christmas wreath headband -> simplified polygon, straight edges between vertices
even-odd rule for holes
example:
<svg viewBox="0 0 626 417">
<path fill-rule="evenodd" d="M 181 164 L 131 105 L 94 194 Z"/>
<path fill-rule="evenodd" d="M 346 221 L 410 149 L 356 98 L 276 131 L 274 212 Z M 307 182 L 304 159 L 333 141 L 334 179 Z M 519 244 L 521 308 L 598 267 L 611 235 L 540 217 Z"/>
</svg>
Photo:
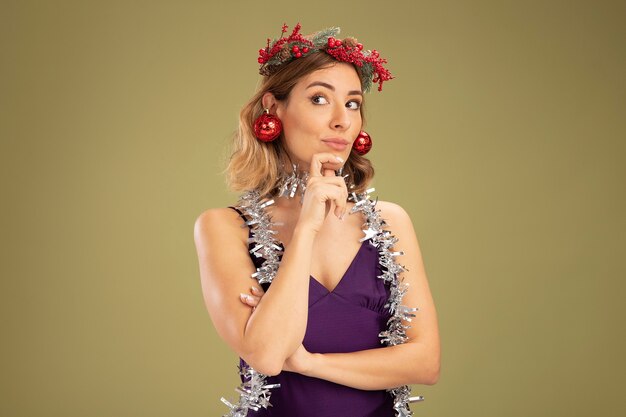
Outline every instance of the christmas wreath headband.
<svg viewBox="0 0 626 417">
<path fill-rule="evenodd" d="M 336 38 L 340 31 L 339 27 L 331 27 L 307 36 L 300 34 L 301 26 L 299 22 L 288 37 L 284 37 L 288 27 L 285 23 L 282 27 L 281 37 L 272 41 L 268 38 L 266 48 L 259 50 L 258 62 L 261 66 L 259 71 L 261 75 L 269 76 L 277 71 L 282 65 L 315 52 L 322 51 L 327 53 L 339 61 L 351 63 L 358 67 L 362 84 L 364 91 L 369 91 L 372 83 L 378 83 L 378 91 L 382 90 L 383 82 L 393 78 L 390 72 L 383 66 L 388 62 L 375 50 L 363 50 L 363 45 L 354 38 L 348 37 L 342 40 Z"/>
</svg>

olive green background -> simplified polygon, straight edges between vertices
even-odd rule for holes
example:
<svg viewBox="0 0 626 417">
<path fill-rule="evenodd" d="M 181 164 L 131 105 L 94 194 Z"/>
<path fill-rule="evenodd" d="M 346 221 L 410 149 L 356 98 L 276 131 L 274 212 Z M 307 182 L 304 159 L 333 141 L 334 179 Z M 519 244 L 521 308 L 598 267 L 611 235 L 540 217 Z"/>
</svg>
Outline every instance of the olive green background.
<svg viewBox="0 0 626 417">
<path fill-rule="evenodd" d="M 626 148 L 626 3 L 615 1 L 362 1 L 358 2 L 232 1 L 2 1 L 0 11 L 0 107 L 2 211 L 0 416 L 42 416 L 218 416 L 227 411 L 218 398 L 235 398 L 237 358 L 216 335 L 202 300 L 193 236 L 193 221 L 206 208 L 232 204 L 237 197 L 226 190 L 222 175 L 228 138 L 236 125 L 239 108 L 255 89 L 258 79 L 257 52 L 267 38 L 279 35 L 281 24 L 302 22 L 305 34 L 334 24 L 389 59 L 389 67 L 396 78 L 367 96 L 368 131 L 373 135 L 376 196 L 401 204 L 412 215 L 439 315 L 442 344 L 442 373 L 437 385 L 413 387 L 427 401 L 412 406 L 416 416 L 623 416 L 625 326 Z"/>
</svg>

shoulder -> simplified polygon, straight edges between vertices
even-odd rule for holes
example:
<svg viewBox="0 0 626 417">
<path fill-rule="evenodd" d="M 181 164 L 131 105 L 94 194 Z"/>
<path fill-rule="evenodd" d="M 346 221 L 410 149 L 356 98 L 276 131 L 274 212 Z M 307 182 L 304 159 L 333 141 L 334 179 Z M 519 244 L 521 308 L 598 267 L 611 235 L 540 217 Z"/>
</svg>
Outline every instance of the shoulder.
<svg viewBox="0 0 626 417">
<path fill-rule="evenodd" d="M 386 224 L 385 229 L 389 231 L 398 241 L 393 245 L 393 250 L 402 252 L 407 255 L 403 259 L 408 271 L 417 271 L 422 274 L 424 269 L 420 246 L 414 225 L 409 215 L 405 209 L 399 205 L 394 203 L 383 201 L 377 201 L 376 208 L 380 211 L 380 215 Z M 404 276 L 407 277 L 413 277 L 412 273 Z"/>
<path fill-rule="evenodd" d="M 376 208 L 380 210 L 381 217 L 389 223 L 397 223 L 398 225 L 405 226 L 412 223 L 409 215 L 403 207 L 398 204 L 391 202 L 379 200 L 376 204 Z"/>
<path fill-rule="evenodd" d="M 243 227 L 245 224 L 243 220 L 237 212 L 231 208 L 225 207 L 220 208 L 214 208 L 208 209 L 198 215 L 194 223 L 194 239 L 198 245 L 204 245 L 218 239 L 226 239 L 239 238 L 243 237 L 247 238 L 246 231 Z"/>
<path fill-rule="evenodd" d="M 228 207 L 220 207 L 218 208 L 211 208 L 204 211 L 196 218 L 194 225 L 197 228 L 202 228 L 216 226 L 220 224 L 235 225 L 241 226 L 242 222 L 243 222 L 238 212 Z"/>
<path fill-rule="evenodd" d="M 411 244 L 418 246 L 416 232 L 412 221 L 409 215 L 405 209 L 399 205 L 395 203 L 379 200 L 376 205 L 376 208 L 380 211 L 380 215 L 387 225 L 387 229 L 404 243 Z"/>
</svg>

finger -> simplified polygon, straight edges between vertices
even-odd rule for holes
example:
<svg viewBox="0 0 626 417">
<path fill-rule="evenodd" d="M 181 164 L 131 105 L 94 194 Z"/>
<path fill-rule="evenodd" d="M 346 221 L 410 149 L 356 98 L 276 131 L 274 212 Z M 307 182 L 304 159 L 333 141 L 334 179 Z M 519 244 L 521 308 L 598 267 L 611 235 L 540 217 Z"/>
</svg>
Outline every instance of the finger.
<svg viewBox="0 0 626 417">
<path fill-rule="evenodd" d="M 341 219 L 341 215 L 345 210 L 347 195 L 345 188 L 340 186 L 334 183 L 335 187 L 329 189 L 327 188 L 324 193 L 327 206 L 327 213 L 328 215 L 328 210 L 332 209 L 335 216 Z"/>
<path fill-rule="evenodd" d="M 260 296 L 264 295 L 264 291 L 262 289 L 255 286 L 251 286 L 251 292 L 255 295 Z"/>
<path fill-rule="evenodd" d="M 334 190 L 335 191 L 332 197 L 335 206 L 334 211 L 335 216 L 342 220 L 345 214 L 347 209 L 347 204 L 348 196 L 347 187 L 344 178 L 337 175 L 333 180 L 331 180 L 333 184 L 337 186 L 338 189 Z"/>
<path fill-rule="evenodd" d="M 334 211 L 335 216 L 336 216 L 341 220 L 343 220 L 343 218 L 347 209 L 347 194 L 346 192 L 342 190 L 337 198 L 334 200 L 336 205 Z"/>
<path fill-rule="evenodd" d="M 336 205 L 334 211 L 335 216 L 339 219 L 342 220 L 346 210 L 346 206 L 345 202 L 340 202 L 341 200 L 337 201 L 336 200 Z"/>
<path fill-rule="evenodd" d="M 345 190 L 347 196 L 347 188 L 344 177 L 339 176 L 335 176 L 334 172 L 332 172 L 332 176 L 324 177 L 320 176 L 314 177 L 310 177 L 307 186 L 307 190 L 309 186 L 310 187 L 325 187 L 329 185 Z"/>
<path fill-rule="evenodd" d="M 337 177 L 340 179 L 341 191 L 341 196 L 337 202 L 338 205 L 341 209 L 341 213 L 339 217 L 340 220 L 343 220 L 347 210 L 348 204 L 348 191 L 347 186 L 343 177 Z"/>
<path fill-rule="evenodd" d="M 330 153 L 319 153 L 312 156 L 309 175 L 312 177 L 318 177 L 323 175 L 323 169 L 332 170 L 332 176 L 334 176 L 334 170 L 339 169 L 345 162 L 342 158 Z M 326 175 L 325 171 L 324 175 Z"/>
<path fill-rule="evenodd" d="M 316 177 L 310 178 L 306 189 L 322 201 L 326 203 L 326 211 L 325 216 L 329 214 L 327 213 L 332 209 L 335 216 L 341 219 L 344 212 L 346 211 L 346 207 L 348 195 L 347 188 L 343 177 L 336 176 L 332 177 Z"/>
<path fill-rule="evenodd" d="M 260 298 L 247 294 L 241 293 L 240 296 L 240 300 L 245 304 L 250 306 L 255 307 L 258 305 Z"/>
</svg>

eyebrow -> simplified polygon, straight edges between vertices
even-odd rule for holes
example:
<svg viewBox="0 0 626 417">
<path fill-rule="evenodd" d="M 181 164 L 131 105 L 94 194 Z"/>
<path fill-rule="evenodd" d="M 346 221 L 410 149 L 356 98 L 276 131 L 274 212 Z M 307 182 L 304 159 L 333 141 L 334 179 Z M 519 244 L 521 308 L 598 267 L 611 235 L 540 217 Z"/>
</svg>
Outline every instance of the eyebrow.
<svg viewBox="0 0 626 417">
<path fill-rule="evenodd" d="M 335 88 L 331 85 L 327 83 L 319 81 L 314 81 L 306 87 L 306 89 L 310 88 L 314 86 L 321 86 L 330 89 L 331 91 L 335 91 Z M 348 92 L 348 95 L 363 95 L 362 91 L 358 90 L 352 90 Z"/>
</svg>

